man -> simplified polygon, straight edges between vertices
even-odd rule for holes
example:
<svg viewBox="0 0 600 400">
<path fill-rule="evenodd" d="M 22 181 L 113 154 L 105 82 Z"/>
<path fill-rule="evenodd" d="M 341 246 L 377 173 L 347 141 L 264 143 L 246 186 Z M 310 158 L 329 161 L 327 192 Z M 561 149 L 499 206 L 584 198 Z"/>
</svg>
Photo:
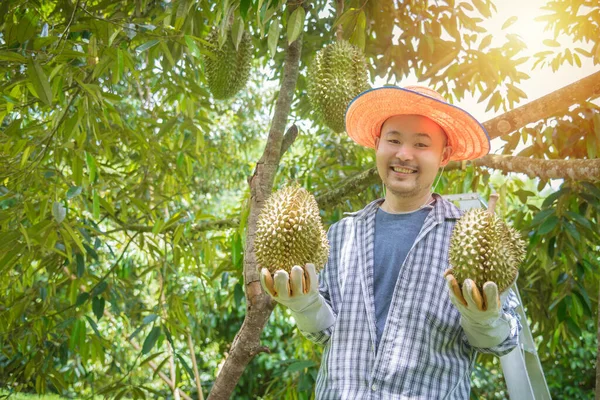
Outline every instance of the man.
<svg viewBox="0 0 600 400">
<path fill-rule="evenodd" d="M 448 262 L 449 241 L 454 224 L 461 214 L 455 206 L 431 191 L 438 169 L 452 160 L 470 160 L 489 153 L 489 138 L 486 131 L 469 113 L 447 103 L 437 92 L 421 87 L 384 87 L 363 92 L 350 103 L 346 113 L 346 131 L 356 143 L 376 149 L 376 165 L 386 190 L 385 196 L 332 225 L 327 233 L 331 246 L 329 259 L 318 280 L 314 265 L 294 266 L 290 274 L 280 270 L 272 277 L 265 267 L 261 271 L 261 282 L 274 299 L 290 308 L 302 333 L 311 340 L 325 345 L 322 361 L 316 384 L 316 399 L 469 399 L 470 377 L 477 351 L 503 356 L 517 345 L 520 324 L 514 309 L 517 304 L 516 296 L 510 290 L 499 296 L 495 282 L 486 282 L 483 295 L 468 278 L 459 289 Z"/>
</svg>

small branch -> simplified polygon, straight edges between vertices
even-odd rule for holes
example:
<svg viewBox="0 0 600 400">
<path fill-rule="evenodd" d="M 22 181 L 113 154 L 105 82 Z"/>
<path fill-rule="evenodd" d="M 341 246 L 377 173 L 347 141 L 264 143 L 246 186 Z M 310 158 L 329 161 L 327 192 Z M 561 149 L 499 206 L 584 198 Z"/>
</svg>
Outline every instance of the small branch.
<svg viewBox="0 0 600 400">
<path fill-rule="evenodd" d="M 297 127 L 294 123 L 286 132 L 283 138 L 281 150 L 281 156 L 283 156 L 296 139 L 298 134 L 298 129 Z"/>
<path fill-rule="evenodd" d="M 69 21 L 57 43 L 56 48 L 58 49 L 61 43 L 68 33 L 69 30 L 74 20 L 77 9 L 79 8 L 80 0 L 78 0 L 74 7 L 74 8 Z"/>
<path fill-rule="evenodd" d="M 193 368 L 199 400 L 204 400 L 199 373 L 196 360 L 194 347 L 191 334 L 188 331 L 187 335 L 188 347 L 190 354 L 192 362 Z"/>
</svg>

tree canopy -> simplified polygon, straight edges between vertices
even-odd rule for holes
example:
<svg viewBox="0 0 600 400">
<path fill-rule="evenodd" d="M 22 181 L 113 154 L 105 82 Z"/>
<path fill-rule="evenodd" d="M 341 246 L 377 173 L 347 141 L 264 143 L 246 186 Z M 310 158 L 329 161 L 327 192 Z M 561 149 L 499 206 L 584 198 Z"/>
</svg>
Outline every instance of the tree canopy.
<svg viewBox="0 0 600 400">
<path fill-rule="evenodd" d="M 257 215 L 271 190 L 294 180 L 316 195 L 326 227 L 383 194 L 374 169 L 374 153 L 315 121 L 307 95 L 307 69 L 318 51 L 335 40 L 347 40 L 365 53 L 372 86 L 377 78 L 400 86 L 411 75 L 456 103 L 468 95 L 499 113 L 494 130 L 504 145 L 498 153 L 475 162 L 456 164 L 443 173 L 436 191 L 443 194 L 477 192 L 485 198 L 494 190 L 501 194 L 498 212 L 528 239 L 528 253 L 517 280 L 554 397 L 587 398 L 593 393 L 595 360 L 587 355 L 596 348 L 600 262 L 598 225 L 600 212 L 600 108 L 592 101 L 600 96 L 600 79 L 596 73 L 576 91 L 559 91 L 554 97 L 531 103 L 537 111 L 511 111 L 528 100 L 520 85 L 542 68 L 557 70 L 587 60 L 600 64 L 600 5 L 582 0 L 549 2 L 539 18 L 547 24 L 546 51 L 526 56 L 527 39 L 508 32 L 517 15 L 504 23 L 505 37 L 498 38 L 484 28 L 485 20 L 494 17 L 495 7 L 491 0 L 439 1 L 336 0 L 230 0 L 215 2 L 204 0 L 13 0 L 0 3 L 0 382 L 7 390 L 136 398 L 230 398 L 310 398 L 321 352 L 300 335 L 287 311 L 274 305 L 259 287 L 253 243 Z M 206 38 L 213 29 L 221 42 L 239 43 L 244 33 L 251 35 L 253 59 L 248 84 L 231 98 L 217 101 L 207 85 L 206 63 L 217 51 Z M 497 360 L 481 356 L 474 377 L 473 394 L 498 399 L 506 395 L 501 380 L 496 380 Z M 558 37 L 569 37 L 574 46 L 561 46 Z"/>
</svg>

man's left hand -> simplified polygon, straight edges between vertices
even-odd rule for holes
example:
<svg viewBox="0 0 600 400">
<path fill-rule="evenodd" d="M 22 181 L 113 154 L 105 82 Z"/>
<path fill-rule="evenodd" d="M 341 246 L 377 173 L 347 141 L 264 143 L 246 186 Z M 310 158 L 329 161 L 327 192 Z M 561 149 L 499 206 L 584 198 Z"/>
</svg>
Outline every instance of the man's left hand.
<svg viewBox="0 0 600 400">
<path fill-rule="evenodd" d="M 509 322 L 503 317 L 500 298 L 497 286 L 494 282 L 486 282 L 483 286 L 483 297 L 481 294 L 474 281 L 470 279 L 465 279 L 461 289 L 452 273 L 452 268 L 445 271 L 444 275 L 448 285 L 450 300 L 457 308 L 461 315 L 461 324 L 471 345 L 482 348 L 495 346 L 499 344 L 507 338 L 510 332 Z"/>
</svg>

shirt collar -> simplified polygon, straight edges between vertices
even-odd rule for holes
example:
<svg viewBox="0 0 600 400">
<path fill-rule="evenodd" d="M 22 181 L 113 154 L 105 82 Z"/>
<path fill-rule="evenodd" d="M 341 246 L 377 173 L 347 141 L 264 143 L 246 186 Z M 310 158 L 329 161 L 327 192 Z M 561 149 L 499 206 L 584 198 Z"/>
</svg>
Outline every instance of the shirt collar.
<svg viewBox="0 0 600 400">
<path fill-rule="evenodd" d="M 447 219 L 458 219 L 462 216 L 460 210 L 452 203 L 446 200 L 440 195 L 437 193 L 433 193 L 433 197 L 436 201 L 431 205 L 427 207 L 433 207 L 433 214 L 436 220 L 440 223 Z M 354 212 L 345 212 L 344 215 L 355 216 L 356 218 L 365 220 L 368 216 L 376 212 L 380 205 L 385 199 L 383 198 L 379 198 L 370 203 L 361 210 Z"/>
</svg>

